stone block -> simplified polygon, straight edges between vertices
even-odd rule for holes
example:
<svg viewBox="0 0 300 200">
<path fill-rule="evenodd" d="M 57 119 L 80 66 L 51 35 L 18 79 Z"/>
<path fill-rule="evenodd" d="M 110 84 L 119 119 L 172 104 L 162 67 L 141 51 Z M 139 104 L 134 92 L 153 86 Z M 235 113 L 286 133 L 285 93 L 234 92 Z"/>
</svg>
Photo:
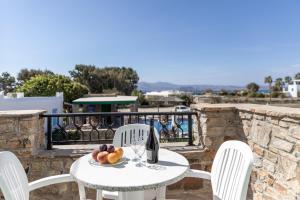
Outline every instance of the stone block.
<svg viewBox="0 0 300 200">
<path fill-rule="evenodd" d="M 290 136 L 300 140 L 300 126 L 293 126 L 289 128 L 289 134 Z"/>
<path fill-rule="evenodd" d="M 248 120 L 252 119 L 253 115 L 252 113 L 244 112 L 239 112 L 239 117 L 242 119 L 248 119 Z"/>
<path fill-rule="evenodd" d="M 223 136 L 225 132 L 225 127 L 218 127 L 210 126 L 212 127 L 207 127 L 207 130 L 206 135 L 209 136 L 214 137 L 219 136 Z"/>
<path fill-rule="evenodd" d="M 276 148 L 280 150 L 282 150 L 286 152 L 291 152 L 293 148 L 294 144 L 284 140 L 274 137 L 271 142 L 271 145 Z"/>
<path fill-rule="evenodd" d="M 228 121 L 227 123 L 228 119 L 224 118 L 220 116 L 221 117 L 215 118 L 208 118 L 206 122 L 208 125 L 209 126 L 219 127 L 223 127 L 227 125 Z"/>
<path fill-rule="evenodd" d="M 285 121 L 280 120 L 279 122 L 279 126 L 284 128 L 288 128 L 290 125 L 290 123 Z"/>
<path fill-rule="evenodd" d="M 297 162 L 287 157 L 283 156 L 279 156 L 278 161 L 278 170 L 283 176 L 287 181 L 297 177 Z"/>
<path fill-rule="evenodd" d="M 256 192 L 262 193 L 264 191 L 264 187 L 265 187 L 263 183 L 261 182 L 256 182 L 254 186 L 255 193 Z"/>
<path fill-rule="evenodd" d="M 275 136 L 282 139 L 285 139 L 288 134 L 288 130 L 284 128 L 277 126 L 272 126 L 272 136 Z"/>
<path fill-rule="evenodd" d="M 279 124 L 279 119 L 271 116 L 267 116 L 266 119 L 266 121 L 272 124 L 277 125 Z"/>
<path fill-rule="evenodd" d="M 292 123 L 295 124 L 299 124 L 300 126 L 300 120 L 298 119 L 293 118 L 289 117 L 284 117 L 280 120 L 282 121 L 289 122 L 292 124 Z"/>
<path fill-rule="evenodd" d="M 253 163 L 254 166 L 259 168 L 262 167 L 262 159 L 255 154 L 254 153 L 253 158 L 254 156 Z"/>
<path fill-rule="evenodd" d="M 0 140 L 0 149 L 4 149 L 5 148 L 7 144 L 6 145 L 6 140 Z"/>
<path fill-rule="evenodd" d="M 265 120 L 265 115 L 261 115 L 255 114 L 253 116 L 254 119 L 261 120 Z"/>
<path fill-rule="evenodd" d="M 18 120 L 13 118 L 0 118 L 0 134 L 10 133 L 9 134 L 9 135 L 16 134 L 18 134 L 19 133 L 18 128 Z"/>
<path fill-rule="evenodd" d="M 258 145 L 254 145 L 253 147 L 253 151 L 259 156 L 263 156 L 264 154 L 264 149 Z"/>
<path fill-rule="evenodd" d="M 267 184 L 270 186 L 272 186 L 275 181 L 275 178 L 271 175 L 269 173 L 266 179 Z"/>
<path fill-rule="evenodd" d="M 266 151 L 265 154 L 265 159 L 266 159 L 272 162 L 273 163 L 277 163 L 278 159 L 278 155 L 270 151 Z"/>
<path fill-rule="evenodd" d="M 61 171 L 62 169 L 63 171 L 64 166 L 63 165 L 63 161 L 61 160 L 54 160 L 52 161 L 51 162 L 50 167 L 55 170 Z"/>
<path fill-rule="evenodd" d="M 274 173 L 275 171 L 275 167 L 274 163 L 271 162 L 265 159 L 263 161 L 263 168 L 267 170 L 269 172 Z"/>
<path fill-rule="evenodd" d="M 251 137 L 254 143 L 256 143 L 263 147 L 267 148 L 270 141 L 270 137 L 272 128 L 269 124 L 260 122 L 259 123 L 256 119 L 254 122 L 253 120 L 252 126 L 250 131 Z"/>
<path fill-rule="evenodd" d="M 37 133 L 37 132 L 39 128 L 38 120 L 33 118 L 30 120 L 20 120 L 19 123 L 19 129 L 21 133 L 26 135 L 30 134 L 34 134 Z"/>
<path fill-rule="evenodd" d="M 8 149 L 12 150 L 20 148 L 24 147 L 23 146 L 22 141 L 18 138 L 17 137 L 15 138 L 9 139 L 6 144 L 8 145 L 6 145 Z"/>
<path fill-rule="evenodd" d="M 273 185 L 274 188 L 279 194 L 284 195 L 287 193 L 287 189 L 282 183 L 275 181 Z"/>
</svg>

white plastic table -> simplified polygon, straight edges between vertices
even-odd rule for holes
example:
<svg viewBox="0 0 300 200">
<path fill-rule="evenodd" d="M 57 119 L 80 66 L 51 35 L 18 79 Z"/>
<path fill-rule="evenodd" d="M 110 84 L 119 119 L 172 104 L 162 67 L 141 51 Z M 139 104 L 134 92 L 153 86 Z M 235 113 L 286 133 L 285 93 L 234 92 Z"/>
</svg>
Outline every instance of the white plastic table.
<svg viewBox="0 0 300 200">
<path fill-rule="evenodd" d="M 159 162 L 152 165 L 147 163 L 147 165 L 137 166 L 137 163 L 132 161 L 134 154 L 130 147 L 123 147 L 124 151 L 124 157 L 128 159 L 120 165 L 110 166 L 97 166 L 90 164 L 89 160 L 92 159 L 91 154 L 86 155 L 80 158 L 73 163 L 70 169 L 70 174 L 78 181 L 79 185 L 100 190 L 119 191 L 121 196 L 120 199 L 134 199 L 136 200 L 144 198 L 144 190 L 160 188 L 174 183 L 184 178 L 189 168 L 189 164 L 186 158 L 175 152 L 164 149 L 159 149 Z"/>
</svg>

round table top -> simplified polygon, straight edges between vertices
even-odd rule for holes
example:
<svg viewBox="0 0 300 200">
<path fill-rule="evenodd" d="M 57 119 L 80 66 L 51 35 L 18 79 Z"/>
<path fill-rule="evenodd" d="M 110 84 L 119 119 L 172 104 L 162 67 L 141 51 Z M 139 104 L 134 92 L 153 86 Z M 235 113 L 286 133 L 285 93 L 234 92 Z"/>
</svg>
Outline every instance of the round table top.
<svg viewBox="0 0 300 200">
<path fill-rule="evenodd" d="M 123 147 L 125 160 L 122 164 L 110 166 L 96 166 L 91 164 L 90 161 L 92 158 L 91 153 L 80 158 L 73 163 L 70 169 L 70 173 L 75 179 L 83 184 L 87 187 L 104 190 L 113 191 L 135 191 L 153 189 L 172 184 L 184 178 L 189 168 L 189 164 L 186 158 L 175 152 L 159 148 L 159 162 L 155 164 L 145 164 L 141 166 L 137 166 L 137 162 L 133 162 L 134 153 L 130 147 Z M 146 152 L 143 160 L 145 160 Z"/>
</svg>

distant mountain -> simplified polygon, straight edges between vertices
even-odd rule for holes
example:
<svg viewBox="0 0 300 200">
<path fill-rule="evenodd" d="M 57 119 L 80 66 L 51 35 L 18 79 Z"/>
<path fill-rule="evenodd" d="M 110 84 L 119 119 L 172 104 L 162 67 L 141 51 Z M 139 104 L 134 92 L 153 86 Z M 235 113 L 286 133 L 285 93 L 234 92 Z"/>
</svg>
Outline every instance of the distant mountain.
<svg viewBox="0 0 300 200">
<path fill-rule="evenodd" d="M 204 85 L 198 84 L 200 85 L 195 84 L 189 85 L 184 85 L 176 84 L 165 82 L 157 82 L 153 83 L 145 82 L 139 82 L 138 84 L 138 88 L 144 92 L 158 91 L 169 90 L 178 90 L 195 92 L 196 91 L 203 91 L 208 89 L 212 89 L 214 91 L 218 91 L 222 89 L 228 90 L 232 91 L 233 90 L 237 90 L 244 89 L 246 88 L 241 86 L 225 85 Z M 260 88 L 263 89 L 264 89 L 264 87 Z"/>
</svg>

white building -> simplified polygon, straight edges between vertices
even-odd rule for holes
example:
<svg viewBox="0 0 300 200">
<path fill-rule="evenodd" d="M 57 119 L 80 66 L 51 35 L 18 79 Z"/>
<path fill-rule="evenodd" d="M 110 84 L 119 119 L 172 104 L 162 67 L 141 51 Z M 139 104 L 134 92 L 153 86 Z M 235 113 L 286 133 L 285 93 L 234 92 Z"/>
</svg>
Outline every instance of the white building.
<svg viewBox="0 0 300 200">
<path fill-rule="evenodd" d="M 24 97 L 24 93 L 9 94 L 6 96 L 0 93 L 0 109 L 1 111 L 10 110 L 46 110 L 48 114 L 49 113 L 62 113 L 63 111 L 63 104 L 64 100 L 63 97 L 63 93 L 56 93 L 56 96 L 46 97 Z"/>
<path fill-rule="evenodd" d="M 165 97 L 179 95 L 184 93 L 186 93 L 178 90 L 166 90 L 164 91 L 154 91 L 145 93 L 146 98 L 147 97 L 152 96 L 161 96 Z"/>
<path fill-rule="evenodd" d="M 63 113 L 63 104 L 64 102 L 63 93 L 56 92 L 56 96 L 46 97 L 24 97 L 24 93 L 9 94 L 5 97 L 0 91 L 0 111 L 11 110 L 46 110 L 48 114 Z M 52 127 L 54 127 L 57 123 L 57 119 L 53 117 L 52 122 Z M 46 120 L 45 122 L 45 131 L 46 129 Z"/>
<path fill-rule="evenodd" d="M 295 97 L 295 98 L 298 97 L 298 92 L 300 92 L 300 79 L 297 79 L 293 80 L 290 84 L 286 85 L 288 86 L 283 88 L 283 92 L 287 94 L 288 96 Z"/>
</svg>

